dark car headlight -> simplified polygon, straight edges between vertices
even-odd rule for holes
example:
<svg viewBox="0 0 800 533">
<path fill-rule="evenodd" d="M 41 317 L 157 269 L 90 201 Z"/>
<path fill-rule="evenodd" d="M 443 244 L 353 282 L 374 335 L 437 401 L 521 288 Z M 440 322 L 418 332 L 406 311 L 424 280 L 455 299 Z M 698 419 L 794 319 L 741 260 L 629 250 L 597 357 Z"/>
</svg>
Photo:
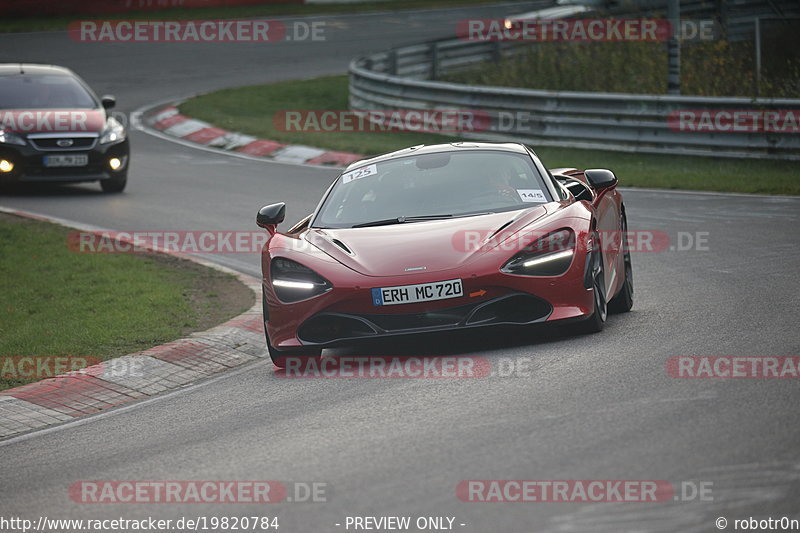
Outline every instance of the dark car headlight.
<svg viewBox="0 0 800 533">
<path fill-rule="evenodd" d="M 270 273 L 272 284 L 276 294 L 281 301 L 287 303 L 301 301 L 326 292 L 332 288 L 332 284 L 317 273 L 301 264 L 291 260 L 279 257 L 273 259 L 270 266 Z"/>
<path fill-rule="evenodd" d="M 0 144 L 12 144 L 16 145 L 25 146 L 26 142 L 22 137 L 12 132 L 0 129 Z"/>
<path fill-rule="evenodd" d="M 572 262 L 576 246 L 575 233 L 569 229 L 562 229 L 543 236 L 516 254 L 501 267 L 501 271 L 510 274 L 534 276 L 558 276 L 566 272 Z"/>
<path fill-rule="evenodd" d="M 124 140 L 126 137 L 126 132 L 123 125 L 113 117 L 109 117 L 105 127 L 101 133 L 100 144 L 107 144 L 113 142 L 118 142 Z"/>
</svg>

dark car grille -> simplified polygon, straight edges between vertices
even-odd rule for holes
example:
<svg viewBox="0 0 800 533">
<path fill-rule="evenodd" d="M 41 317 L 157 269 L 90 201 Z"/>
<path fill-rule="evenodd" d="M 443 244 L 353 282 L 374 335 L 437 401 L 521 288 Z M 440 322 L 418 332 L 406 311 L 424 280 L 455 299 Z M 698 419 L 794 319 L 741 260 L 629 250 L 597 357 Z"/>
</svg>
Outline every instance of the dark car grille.
<svg viewBox="0 0 800 533">
<path fill-rule="evenodd" d="M 515 293 L 490 300 L 446 309 L 404 314 L 354 314 L 331 312 L 324 312 L 316 315 L 304 322 L 298 330 L 298 338 L 305 343 L 326 344 L 341 340 L 417 332 L 443 330 L 461 327 L 507 324 L 528 324 L 544 320 L 550 315 L 552 308 L 548 302 L 529 294 Z"/>
<path fill-rule="evenodd" d="M 92 149 L 97 140 L 97 136 L 87 137 L 76 137 L 64 136 L 66 137 L 40 138 L 28 138 L 35 149 L 44 150 L 56 150 L 61 151 Z"/>
<path fill-rule="evenodd" d="M 30 165 L 25 168 L 25 175 L 30 177 L 45 178 L 49 176 L 55 177 L 73 175 L 95 174 L 104 172 L 105 167 L 98 163 L 92 163 L 88 165 L 79 167 L 61 167 L 49 168 L 41 166 L 34 166 Z"/>
</svg>

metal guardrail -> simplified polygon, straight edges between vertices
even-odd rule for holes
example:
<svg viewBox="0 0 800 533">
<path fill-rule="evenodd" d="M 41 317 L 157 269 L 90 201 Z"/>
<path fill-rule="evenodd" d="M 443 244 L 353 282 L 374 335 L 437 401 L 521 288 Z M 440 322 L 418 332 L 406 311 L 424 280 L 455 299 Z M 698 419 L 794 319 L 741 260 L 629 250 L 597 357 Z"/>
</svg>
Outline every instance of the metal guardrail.
<svg viewBox="0 0 800 533">
<path fill-rule="evenodd" d="M 757 99 L 551 91 L 468 85 L 435 81 L 439 76 L 471 66 L 478 62 L 494 60 L 523 52 L 531 43 L 497 42 L 474 42 L 453 39 L 396 48 L 353 60 L 349 68 L 350 108 L 356 110 L 455 110 L 476 111 L 490 118 L 488 128 L 482 131 L 462 133 L 465 138 L 524 142 L 533 145 L 605 149 L 634 152 L 800 160 L 800 133 L 745 132 L 741 131 L 682 131 L 669 122 L 670 113 L 689 110 L 724 111 L 793 111 L 800 117 L 800 99 Z"/>
</svg>

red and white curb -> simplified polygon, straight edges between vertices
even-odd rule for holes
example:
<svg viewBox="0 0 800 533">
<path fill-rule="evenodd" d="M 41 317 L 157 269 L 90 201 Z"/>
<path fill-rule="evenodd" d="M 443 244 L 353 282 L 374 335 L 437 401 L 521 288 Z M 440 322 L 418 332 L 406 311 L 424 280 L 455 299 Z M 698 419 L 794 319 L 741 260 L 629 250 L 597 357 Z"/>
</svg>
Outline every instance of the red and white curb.
<svg viewBox="0 0 800 533">
<path fill-rule="evenodd" d="M 192 333 L 188 337 L 72 372 L 18 387 L 0 391 L 0 438 L 6 438 L 70 420 L 187 385 L 212 375 L 265 357 L 266 353 L 261 308 L 261 285 L 260 280 L 196 257 L 151 248 L 152 250 L 180 257 L 232 275 L 252 290 L 256 298 L 255 304 L 244 313 L 220 325 L 205 331 Z M 0 206 L 0 212 L 55 223 L 83 231 L 104 231 L 99 228 Z"/>
<path fill-rule="evenodd" d="M 303 145 L 288 145 L 270 140 L 266 140 L 216 127 L 206 122 L 194 119 L 181 114 L 174 104 L 144 114 L 143 119 L 144 124 L 167 135 L 207 147 L 231 151 L 252 156 L 268 158 L 277 162 L 325 166 L 342 167 L 364 158 L 364 155 L 326 150 Z"/>
</svg>

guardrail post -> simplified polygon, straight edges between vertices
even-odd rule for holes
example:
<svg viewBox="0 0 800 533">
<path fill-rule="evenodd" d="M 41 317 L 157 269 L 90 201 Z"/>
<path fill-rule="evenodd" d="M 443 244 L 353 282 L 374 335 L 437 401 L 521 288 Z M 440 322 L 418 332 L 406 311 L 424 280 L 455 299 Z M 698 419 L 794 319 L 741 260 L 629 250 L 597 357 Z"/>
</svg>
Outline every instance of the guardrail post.
<svg viewBox="0 0 800 533">
<path fill-rule="evenodd" d="M 669 0 L 667 7 L 668 17 L 670 24 L 672 34 L 667 42 L 668 60 L 668 67 L 667 94 L 680 94 L 681 87 L 680 66 L 680 42 L 678 38 L 678 30 L 680 26 L 680 4 L 679 0 Z"/>
<path fill-rule="evenodd" d="M 430 45 L 430 59 L 431 63 L 430 70 L 430 80 L 437 80 L 439 77 L 439 48 L 437 42 L 432 42 Z"/>
<path fill-rule="evenodd" d="M 388 59 L 388 68 L 389 74 L 393 75 L 397 75 L 398 69 L 398 55 L 396 49 L 389 50 Z"/>
<path fill-rule="evenodd" d="M 760 18 L 756 17 L 754 22 L 755 24 L 755 33 L 754 38 L 755 42 L 754 50 L 755 48 L 755 96 L 760 97 L 761 81 L 761 31 Z"/>
<path fill-rule="evenodd" d="M 716 0 L 719 21 L 722 29 L 722 38 L 726 41 L 728 38 L 728 26 L 729 22 L 728 11 L 728 6 L 726 1 L 722 0 Z"/>
<path fill-rule="evenodd" d="M 500 40 L 496 40 L 492 42 L 492 54 L 493 60 L 496 64 L 502 60 L 502 55 L 501 42 Z"/>
</svg>

